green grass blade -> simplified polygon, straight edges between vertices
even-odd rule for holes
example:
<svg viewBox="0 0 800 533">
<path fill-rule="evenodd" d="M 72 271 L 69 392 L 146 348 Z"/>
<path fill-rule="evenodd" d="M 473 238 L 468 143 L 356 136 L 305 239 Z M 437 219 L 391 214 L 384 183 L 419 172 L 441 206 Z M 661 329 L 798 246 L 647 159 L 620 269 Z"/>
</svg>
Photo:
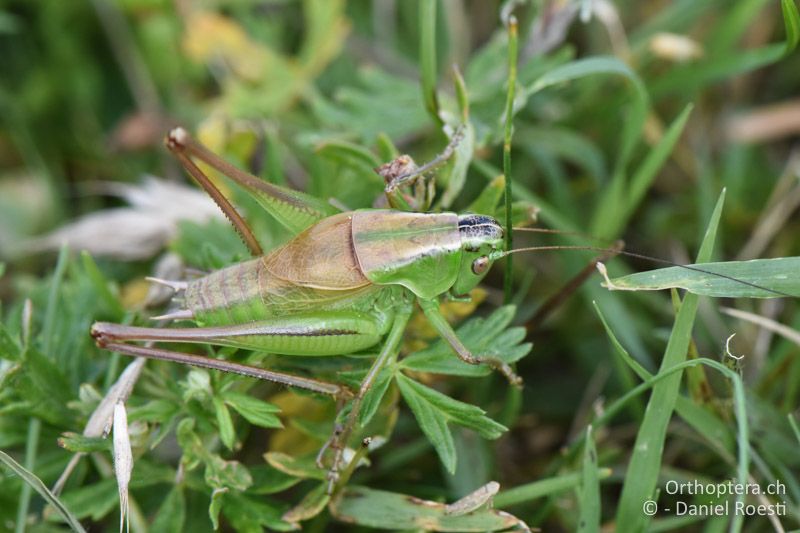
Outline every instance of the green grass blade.
<svg viewBox="0 0 800 533">
<path fill-rule="evenodd" d="M 513 131 L 513 111 L 516 87 L 518 51 L 518 33 L 516 17 L 510 16 L 508 22 L 508 84 L 505 111 L 505 119 L 503 153 L 503 171 L 505 178 L 505 225 L 506 229 L 505 242 L 506 250 L 513 250 L 512 225 L 512 187 L 511 166 L 511 143 Z M 512 297 L 513 271 L 512 254 L 506 257 L 504 281 L 504 304 L 510 304 Z"/>
<path fill-rule="evenodd" d="M 540 480 L 508 489 L 500 492 L 493 500 L 495 507 L 503 508 L 528 502 L 536 499 L 555 494 L 578 487 L 581 484 L 582 474 L 577 472 Z M 609 477 L 612 473 L 611 469 L 605 468 L 598 470 L 598 479 L 604 479 Z"/>
<path fill-rule="evenodd" d="M 800 14 L 794 0 L 781 0 L 781 4 L 785 27 L 786 35 L 786 39 L 785 54 L 787 55 L 794 51 L 800 42 Z"/>
<path fill-rule="evenodd" d="M 800 296 L 800 257 L 787 257 L 782 258 L 710 263 L 698 265 L 677 266 L 637 273 L 611 280 L 614 288 L 622 290 L 660 290 L 672 288 L 681 288 L 695 294 L 716 297 L 747 298 L 771 298 L 789 296 Z"/>
<path fill-rule="evenodd" d="M 601 507 L 598 460 L 594 440 L 592 436 L 592 427 L 590 424 L 586 430 L 580 497 L 580 514 L 578 522 L 579 532 L 598 532 L 600 528 Z"/>
<path fill-rule="evenodd" d="M 613 231 L 609 230 L 608 234 L 617 234 L 627 223 L 630 217 L 637 208 L 660 170 L 672 152 L 684 129 L 694 105 L 689 104 L 672 123 L 664 135 L 648 154 L 631 179 L 625 207 L 624 216 L 618 216 L 611 218 L 614 220 Z"/>
<path fill-rule="evenodd" d="M 441 126 L 442 121 L 439 115 L 439 104 L 436 90 L 437 72 L 436 28 L 437 18 L 437 0 L 420 0 L 419 6 L 420 26 L 420 61 L 422 94 L 426 109 L 432 118 Z"/>
<path fill-rule="evenodd" d="M 653 497 L 660 469 L 666 431 L 678 398 L 682 374 L 677 372 L 654 387 L 645 415 L 639 430 L 627 472 L 617 513 L 617 527 L 621 530 L 634 532 L 643 531 L 647 524 L 647 517 L 642 511 L 643 500 Z M 661 367 L 661 373 L 685 361 L 698 305 L 698 296 L 691 294 L 687 294 L 677 314 Z M 723 191 L 716 205 L 698 256 L 698 262 L 705 262 L 710 257 L 720 218 L 725 195 Z"/>
<path fill-rule="evenodd" d="M 734 447 L 733 438 L 727 423 L 702 406 L 696 405 L 692 400 L 681 395 L 677 399 L 675 409 L 678 415 L 682 418 L 716 450 L 727 460 L 731 457 Z M 603 325 L 609 340 L 622 361 L 643 381 L 651 380 L 652 375 L 634 359 L 622 345 L 597 304 L 595 303 L 594 307 Z"/>
<path fill-rule="evenodd" d="M 792 429 L 794 434 L 798 441 L 799 444 L 800 442 L 800 426 L 799 428 L 794 416 L 791 413 L 787 415 L 787 417 L 790 425 Z"/>
<path fill-rule="evenodd" d="M 18 463 L 11 457 L 0 450 L 0 461 L 17 474 L 22 479 L 26 482 L 26 485 L 36 491 L 49 503 L 56 509 L 74 531 L 85 533 L 84 529 L 80 523 L 55 495 L 45 486 L 41 479 Z"/>
</svg>

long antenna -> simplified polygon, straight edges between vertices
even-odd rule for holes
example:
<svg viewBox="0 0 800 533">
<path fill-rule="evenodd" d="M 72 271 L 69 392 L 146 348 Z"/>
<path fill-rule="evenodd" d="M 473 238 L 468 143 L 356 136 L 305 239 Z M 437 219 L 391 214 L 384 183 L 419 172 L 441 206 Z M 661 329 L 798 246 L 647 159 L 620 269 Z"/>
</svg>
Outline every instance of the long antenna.
<svg viewBox="0 0 800 533">
<path fill-rule="evenodd" d="M 757 289 L 772 293 L 779 296 L 793 298 L 798 296 L 769 288 L 724 274 L 714 272 L 692 265 L 686 265 L 663 259 L 633 252 L 590 246 L 554 245 L 541 246 L 520 248 L 508 251 L 496 252 L 492 255 L 492 259 L 498 259 L 515 253 L 522 252 L 564 250 L 576 250 L 602 252 L 609 252 L 613 251 L 617 254 L 682 268 L 709 275 L 715 276 Z"/>
</svg>

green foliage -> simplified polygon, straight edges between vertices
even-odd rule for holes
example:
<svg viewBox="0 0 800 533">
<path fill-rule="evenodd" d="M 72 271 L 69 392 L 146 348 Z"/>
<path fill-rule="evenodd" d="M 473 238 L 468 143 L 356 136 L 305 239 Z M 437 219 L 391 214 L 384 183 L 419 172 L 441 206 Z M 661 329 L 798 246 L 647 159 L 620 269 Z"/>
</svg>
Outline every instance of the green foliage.
<svg viewBox="0 0 800 533">
<path fill-rule="evenodd" d="M 660 492 L 661 508 L 677 500 L 664 493 L 664 480 L 783 482 L 787 487 L 785 529 L 800 526 L 800 458 L 797 454 L 800 368 L 792 340 L 764 335 L 719 313 L 696 295 L 737 298 L 734 304 L 796 329 L 800 323 L 795 299 L 784 299 L 780 308 L 762 308 L 744 299 L 798 293 L 796 186 L 787 143 L 773 120 L 746 122 L 776 104 L 791 103 L 797 86 L 800 18 L 795 0 L 681 1 L 651 6 L 628 0 L 614 1 L 621 26 L 579 16 L 591 2 L 473 2 L 463 14 L 438 1 L 381 3 L 316 0 L 270 2 L 174 3 L 157 0 L 35 3 L 11 0 L 0 9 L 0 299 L 0 523 L 22 529 L 116 530 L 119 504 L 108 437 L 88 428 L 89 418 L 131 360 L 97 349 L 87 331 L 96 319 L 143 325 L 166 308 L 147 297 L 143 276 L 156 274 L 156 259 L 131 262 L 81 249 L 39 254 L 33 236 L 119 202 L 102 196 L 109 182 L 133 182 L 146 173 L 178 178 L 160 143 L 166 125 L 180 122 L 223 157 L 271 182 L 305 190 L 329 209 L 372 207 L 384 185 L 372 169 L 403 152 L 422 164 L 440 152 L 459 124 L 465 134 L 451 161 L 438 170 L 435 209 L 479 212 L 528 224 L 534 206 L 543 225 L 611 240 L 623 237 L 632 249 L 682 262 L 698 249 L 697 270 L 674 267 L 636 273 L 621 258 L 607 264 L 615 287 L 633 290 L 686 289 L 682 296 L 606 291 L 595 278 L 539 328 L 530 321 L 543 301 L 586 264 L 587 254 L 516 255 L 507 280 L 515 305 L 500 306 L 501 264 L 487 278 L 488 302 L 478 309 L 447 303 L 444 308 L 458 317 L 457 334 L 474 354 L 515 364 L 526 385 L 516 392 L 484 366 L 466 365 L 412 319 L 399 357 L 379 374 L 359 415 L 359 437 L 374 437 L 361 465 L 337 495 L 326 494 L 327 472 L 314 461 L 337 421 L 335 402 L 238 377 L 149 361 L 126 402 L 135 457 L 131 490 L 133 531 L 290 530 L 303 519 L 318 530 L 338 527 L 479 532 L 517 526 L 514 517 L 485 506 L 465 515 L 448 514 L 446 505 L 493 479 L 502 483 L 493 508 L 512 511 L 530 525 L 547 530 L 677 530 L 694 520 L 698 529 L 760 530 L 770 526 L 765 517 L 728 517 L 716 522 L 659 513 L 647 523 L 641 503 Z M 208 272 L 247 258 L 247 251 L 225 220 L 164 226 L 170 249 L 187 268 Z M 289 357 L 181 344 L 179 349 L 339 382 L 356 389 L 376 355 L 370 352 L 347 357 Z M 228 190 L 267 250 L 286 241 L 286 230 L 236 188 Z M 84 454 L 61 491 L 50 490 L 76 453 Z M 729 334 L 736 333 L 742 368 L 723 355 Z M 665 34 L 686 38 L 686 48 L 657 46 Z M 551 244 L 538 238 L 514 234 L 515 247 Z M 501 4 L 513 9 L 518 35 L 501 18 Z M 136 244 L 120 227 L 118 239 Z M 716 199 L 726 190 L 726 210 Z M 587 244 L 568 234 L 567 244 Z"/>
</svg>

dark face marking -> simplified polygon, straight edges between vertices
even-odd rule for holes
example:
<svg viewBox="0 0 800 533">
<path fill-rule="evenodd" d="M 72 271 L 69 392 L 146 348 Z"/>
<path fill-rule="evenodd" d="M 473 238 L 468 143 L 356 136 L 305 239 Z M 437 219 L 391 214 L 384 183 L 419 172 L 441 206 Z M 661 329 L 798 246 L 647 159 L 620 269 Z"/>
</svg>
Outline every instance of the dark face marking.
<svg viewBox="0 0 800 533">
<path fill-rule="evenodd" d="M 487 244 L 493 245 L 502 241 L 504 232 L 502 228 L 494 218 L 484 215 L 469 214 L 459 216 L 458 225 L 459 233 L 465 250 L 472 251 L 477 251 L 482 245 Z"/>
</svg>

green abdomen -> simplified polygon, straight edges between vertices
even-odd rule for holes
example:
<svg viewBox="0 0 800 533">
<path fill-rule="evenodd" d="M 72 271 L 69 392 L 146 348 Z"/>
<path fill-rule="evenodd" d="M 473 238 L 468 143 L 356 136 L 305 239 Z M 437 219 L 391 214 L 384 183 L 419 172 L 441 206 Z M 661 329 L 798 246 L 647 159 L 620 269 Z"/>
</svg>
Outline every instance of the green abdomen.
<svg viewBox="0 0 800 533">
<path fill-rule="evenodd" d="M 193 312 L 196 323 L 201 326 L 217 326 L 241 324 L 276 317 L 294 316 L 314 312 L 339 309 L 360 310 L 370 310 L 381 289 L 373 284 L 349 290 L 330 290 L 301 286 L 271 274 L 263 258 L 257 258 L 222 269 L 189 283 L 185 293 L 185 307 Z"/>
</svg>

